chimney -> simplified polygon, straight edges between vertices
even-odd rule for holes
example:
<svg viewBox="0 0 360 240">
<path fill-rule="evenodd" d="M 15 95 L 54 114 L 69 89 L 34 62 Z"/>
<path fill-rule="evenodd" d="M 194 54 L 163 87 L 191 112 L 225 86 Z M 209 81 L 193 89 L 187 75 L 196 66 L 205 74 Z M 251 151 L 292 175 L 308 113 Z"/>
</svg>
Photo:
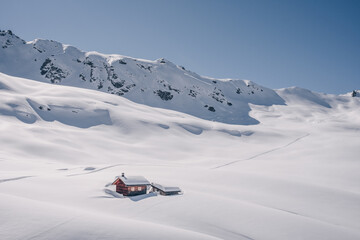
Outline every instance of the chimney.
<svg viewBox="0 0 360 240">
<path fill-rule="evenodd" d="M 123 172 L 121 176 L 124 177 L 125 177 L 125 174 Z"/>
</svg>

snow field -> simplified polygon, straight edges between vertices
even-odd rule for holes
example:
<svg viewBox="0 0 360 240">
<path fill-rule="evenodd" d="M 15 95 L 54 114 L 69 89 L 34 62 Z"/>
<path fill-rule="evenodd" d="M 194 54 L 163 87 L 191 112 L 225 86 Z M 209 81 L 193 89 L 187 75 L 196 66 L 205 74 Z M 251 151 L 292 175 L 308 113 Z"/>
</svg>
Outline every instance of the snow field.
<svg viewBox="0 0 360 240">
<path fill-rule="evenodd" d="M 0 239 L 224 239 L 360 239 L 360 165 L 358 159 L 360 152 L 358 100 L 350 97 L 316 94 L 278 90 L 279 96 L 286 100 L 287 105 L 251 105 L 251 117 L 259 121 L 258 125 L 231 125 L 199 119 L 182 113 L 140 105 L 120 97 L 85 89 L 51 85 L 0 74 L 0 229 Z M 150 181 L 180 187 L 185 194 L 171 197 L 149 195 L 141 198 L 118 198 L 106 193 L 106 185 L 123 172 L 129 175 L 143 175 Z M 88 125 L 83 125 L 84 119 L 89 119 Z M 25 119 L 27 113 L 33 121 Z"/>
</svg>

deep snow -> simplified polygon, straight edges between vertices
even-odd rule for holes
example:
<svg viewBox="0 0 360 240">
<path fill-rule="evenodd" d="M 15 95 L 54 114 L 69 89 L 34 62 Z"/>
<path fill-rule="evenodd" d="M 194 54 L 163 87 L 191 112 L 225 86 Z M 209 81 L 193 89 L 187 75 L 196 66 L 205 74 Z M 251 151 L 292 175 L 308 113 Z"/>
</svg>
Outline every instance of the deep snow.
<svg viewBox="0 0 360 240">
<path fill-rule="evenodd" d="M 360 142 L 359 133 L 360 127 L 359 98 L 314 93 L 304 89 L 294 88 L 277 90 L 276 93 L 287 105 L 249 104 L 251 118 L 260 123 L 256 125 L 232 125 L 200 119 L 187 114 L 138 104 L 121 97 L 92 90 L 55 85 L 0 74 L 0 239 L 257 239 L 325 239 L 360 239 Z M 131 175 L 143 175 L 150 181 L 180 187 L 185 194 L 168 197 L 153 194 L 132 198 L 122 198 L 113 193 L 108 186 L 122 172 Z"/>
<path fill-rule="evenodd" d="M 87 88 L 122 96 L 132 101 L 154 107 L 174 110 L 185 113 L 204 119 L 233 124 L 258 124 L 257 120 L 248 115 L 250 110 L 249 104 L 260 104 L 270 106 L 274 104 L 285 104 L 275 91 L 256 84 L 248 80 L 216 79 L 201 76 L 165 59 L 160 59 L 153 61 L 132 58 L 120 55 L 108 55 L 95 52 L 83 52 L 74 47 L 50 40 L 43 40 L 39 39 L 29 42 L 24 41 L 10 31 L 0 31 L 0 72 L 10 75 L 55 84 Z"/>
</svg>

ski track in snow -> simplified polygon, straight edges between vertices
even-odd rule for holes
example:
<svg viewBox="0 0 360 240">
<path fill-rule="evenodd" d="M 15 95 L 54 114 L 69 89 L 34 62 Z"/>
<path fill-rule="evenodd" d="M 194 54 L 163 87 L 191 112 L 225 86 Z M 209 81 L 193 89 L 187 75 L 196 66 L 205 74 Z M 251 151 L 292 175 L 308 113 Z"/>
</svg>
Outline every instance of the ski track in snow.
<svg viewBox="0 0 360 240">
<path fill-rule="evenodd" d="M 252 238 L 251 237 L 244 234 L 243 234 L 236 232 L 226 229 L 225 228 L 210 224 L 206 224 L 209 226 L 213 228 L 215 228 L 219 230 L 235 236 L 236 236 L 237 239 L 254 240 L 256 239 Z"/>
<path fill-rule="evenodd" d="M 34 235 L 29 238 L 27 238 L 27 240 L 36 239 L 37 239 L 43 235 L 48 233 L 55 229 L 72 221 L 76 217 L 72 217 L 72 218 L 66 220 L 54 225 L 54 226 L 51 227 L 46 230 L 45 230 Z"/>
<path fill-rule="evenodd" d="M 287 144 L 283 146 L 277 147 L 261 153 L 255 155 L 245 159 L 236 160 L 231 162 L 214 167 L 211 169 L 217 169 L 231 165 L 242 161 L 246 161 L 254 159 L 260 156 L 265 155 L 272 152 L 282 149 L 283 149 L 295 143 L 304 138 L 309 136 L 311 134 L 309 133 L 308 133 L 303 136 L 299 137 Z"/>
<path fill-rule="evenodd" d="M 35 177 L 33 176 L 23 176 L 19 177 L 6 179 L 0 179 L 0 183 L 11 181 L 14 181 L 26 178 Z"/>
<path fill-rule="evenodd" d="M 136 164 L 123 163 L 119 164 L 111 165 L 105 167 L 83 173 L 77 173 L 66 175 L 70 177 L 75 176 L 84 175 L 93 173 L 105 170 L 111 168 L 119 166 L 142 166 L 157 167 L 161 166 L 170 167 L 174 167 L 174 165 L 162 164 Z M 63 169 L 56 169 L 59 170 L 65 170 Z"/>
<path fill-rule="evenodd" d="M 352 231 L 353 229 L 350 227 L 343 225 L 335 223 L 325 220 L 321 219 L 311 216 L 300 213 L 295 212 L 288 210 L 272 206 L 258 202 L 243 200 L 236 199 L 236 201 L 239 201 L 245 204 L 253 206 L 262 208 L 273 211 L 280 212 L 284 214 L 292 215 L 293 217 L 307 219 L 311 221 L 316 222 L 330 226 L 330 227 L 341 228 Z M 202 192 L 204 194 L 209 195 L 213 195 L 213 194 Z M 223 229 L 224 231 L 228 232 L 227 230 Z M 244 237 L 248 237 L 249 236 L 244 235 Z M 249 239 L 253 239 L 249 237 L 248 240 Z"/>
<path fill-rule="evenodd" d="M 252 202 L 248 202 L 259 206 L 260 206 L 277 211 L 279 211 L 288 214 L 295 215 L 295 216 L 308 219 L 312 221 L 320 222 L 320 223 L 328 225 L 334 227 L 339 227 L 352 230 L 350 229 L 352 228 L 348 228 L 347 226 L 345 226 L 327 221 L 323 220 L 310 216 L 305 215 L 295 212 L 288 210 L 275 207 L 269 206 L 262 204 Z"/>
<path fill-rule="evenodd" d="M 112 165 L 101 168 L 91 171 L 83 173 L 71 174 L 66 176 L 73 176 L 84 175 L 93 173 L 101 171 L 107 169 L 115 167 L 122 165 L 127 165 L 125 164 L 114 164 L 116 165 Z"/>
</svg>

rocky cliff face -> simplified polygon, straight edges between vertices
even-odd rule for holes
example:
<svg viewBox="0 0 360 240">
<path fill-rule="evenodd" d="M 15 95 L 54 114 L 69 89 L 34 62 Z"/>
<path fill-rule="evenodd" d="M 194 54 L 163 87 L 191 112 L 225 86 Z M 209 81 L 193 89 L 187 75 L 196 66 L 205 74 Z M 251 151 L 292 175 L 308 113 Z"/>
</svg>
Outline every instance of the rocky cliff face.
<svg viewBox="0 0 360 240">
<path fill-rule="evenodd" d="M 51 83 L 91 89 L 118 95 L 135 102 L 155 107 L 170 109 L 186 113 L 204 119 L 233 124 L 255 124 L 259 122 L 249 116 L 249 103 L 260 105 L 284 104 L 284 100 L 273 90 L 258 85 L 250 81 L 244 80 L 228 80 L 214 79 L 200 76 L 163 58 L 153 61 L 139 59 L 118 55 L 106 55 L 95 52 L 83 52 L 74 47 L 62 44 L 56 41 L 39 39 L 29 42 L 24 41 L 10 31 L 0 31 L 0 72 L 15 76 Z"/>
</svg>

